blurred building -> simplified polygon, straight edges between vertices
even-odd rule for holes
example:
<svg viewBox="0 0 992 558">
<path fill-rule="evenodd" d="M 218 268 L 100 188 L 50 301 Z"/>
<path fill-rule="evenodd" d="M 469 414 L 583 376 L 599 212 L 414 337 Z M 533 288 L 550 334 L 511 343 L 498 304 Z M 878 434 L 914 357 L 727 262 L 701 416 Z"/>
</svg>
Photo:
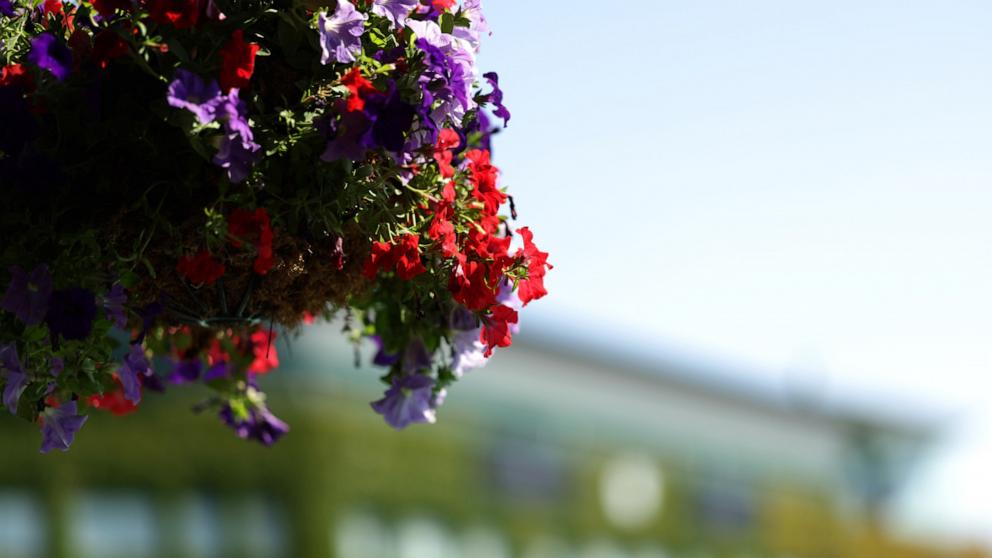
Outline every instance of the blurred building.
<svg viewBox="0 0 992 558">
<path fill-rule="evenodd" d="M 367 406 L 380 392 L 375 370 L 354 367 L 351 349 L 331 325 L 322 326 L 282 350 L 283 369 L 264 381 L 273 410 L 290 422 L 294 430 L 272 450 L 237 440 L 216 420 L 186 412 L 204 392 L 182 387 L 165 399 L 149 396 L 141 412 L 127 417 L 96 416 L 83 428 L 71 453 L 37 456 L 38 434 L 29 426 L 11 419 L 0 420 L 0 558 L 284 557 L 391 558 L 674 558 L 989 557 L 979 550 L 892 539 L 886 529 L 886 502 L 899 488 L 901 476 L 934 435 L 929 427 L 786 400 L 751 391 L 684 366 L 644 365 L 584 348 L 523 341 L 454 386 L 437 424 L 394 433 Z"/>
</svg>

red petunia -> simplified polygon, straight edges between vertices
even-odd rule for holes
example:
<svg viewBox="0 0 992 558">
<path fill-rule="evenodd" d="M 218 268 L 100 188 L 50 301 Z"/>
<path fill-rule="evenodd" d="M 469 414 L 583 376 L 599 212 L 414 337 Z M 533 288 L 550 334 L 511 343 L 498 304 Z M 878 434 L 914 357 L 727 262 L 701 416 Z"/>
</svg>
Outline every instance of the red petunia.
<svg viewBox="0 0 992 558">
<path fill-rule="evenodd" d="M 273 233 L 267 211 L 260 207 L 253 212 L 246 209 L 235 209 L 228 218 L 228 233 L 232 238 L 230 243 L 236 247 L 241 247 L 243 242 L 251 242 L 257 251 L 257 255 L 254 264 L 254 271 L 261 276 L 267 274 L 274 264 L 274 256 L 272 244 L 273 240 Z"/>
<path fill-rule="evenodd" d="M 490 281 L 490 269 L 486 264 L 473 260 L 467 260 L 463 254 L 459 257 L 462 260 L 453 272 L 449 280 L 449 290 L 452 294 L 453 299 L 472 311 L 484 311 L 497 303 L 498 288 L 493 285 L 497 284 Z"/>
<path fill-rule="evenodd" d="M 478 201 L 483 202 L 486 214 L 492 216 L 497 214 L 500 206 L 507 200 L 507 195 L 499 190 L 496 186 L 499 172 L 498 168 L 491 164 L 489 151 L 476 149 L 467 152 L 465 156 L 469 161 L 470 178 L 474 186 L 473 195 Z"/>
<path fill-rule="evenodd" d="M 33 77 L 22 64 L 11 64 L 0 68 L 0 87 L 17 86 L 21 87 L 24 92 L 32 92 L 35 88 L 35 83 Z"/>
<path fill-rule="evenodd" d="M 523 257 L 528 270 L 528 278 L 520 281 L 518 295 L 523 305 L 527 304 L 532 300 L 540 299 L 548 293 L 544 285 L 544 278 L 547 270 L 553 268 L 547 261 L 549 253 L 540 251 L 533 242 L 533 234 L 526 226 L 517 230 L 524 242 L 524 247 L 517 252 L 516 257 Z"/>
<path fill-rule="evenodd" d="M 397 239 L 395 243 L 374 242 L 370 256 L 365 265 L 363 272 L 367 278 L 373 279 L 379 271 L 386 271 L 395 269 L 397 276 L 407 281 L 426 271 L 420 259 L 419 246 L 419 235 L 413 234 L 405 234 Z"/>
<path fill-rule="evenodd" d="M 109 410 L 114 416 L 121 416 L 129 414 L 135 411 L 139 406 L 125 398 L 122 384 L 118 377 L 114 374 L 114 380 L 116 383 L 116 388 L 112 391 L 99 395 L 93 395 L 86 399 L 91 408 Z"/>
<path fill-rule="evenodd" d="M 490 357 L 495 347 L 509 347 L 512 343 L 512 333 L 510 325 L 518 323 L 518 315 L 517 311 L 503 304 L 497 304 L 493 309 L 491 315 L 482 318 L 483 325 L 480 335 L 480 341 L 486 345 L 485 356 Z"/>
<path fill-rule="evenodd" d="M 219 81 L 224 93 L 234 88 L 240 89 L 248 85 L 254 70 L 255 57 L 260 48 L 258 44 L 245 42 L 242 30 L 238 29 L 234 31 L 229 41 L 221 48 L 222 64 Z"/>
<path fill-rule="evenodd" d="M 200 16 L 201 8 L 199 0 L 150 0 L 148 4 L 149 16 L 152 21 L 163 25 L 168 24 L 173 26 L 178 29 L 190 28 L 196 25 Z"/>
<path fill-rule="evenodd" d="M 347 87 L 350 93 L 346 107 L 348 111 L 359 111 L 364 109 L 366 96 L 372 93 L 377 93 L 378 91 L 371 82 L 362 76 L 359 67 L 354 67 L 341 78 L 340 83 Z"/>
<path fill-rule="evenodd" d="M 455 5 L 456 1 L 454 0 L 432 0 L 433 7 L 439 12 L 443 12 L 449 9 Z"/>
<path fill-rule="evenodd" d="M 219 279 L 225 272 L 225 266 L 213 258 L 209 251 L 202 250 L 192 257 L 188 256 L 184 256 L 179 260 L 176 270 L 194 284 L 204 284 L 211 285 Z"/>
<path fill-rule="evenodd" d="M 454 167 L 452 166 L 453 154 L 451 150 L 460 144 L 461 140 L 456 131 L 449 129 L 443 129 L 439 133 L 433 156 L 438 165 L 442 177 L 446 178 L 450 178 L 454 176 Z"/>
<path fill-rule="evenodd" d="M 251 334 L 252 348 L 254 359 L 248 370 L 255 373 L 263 374 L 279 366 L 279 361 L 274 343 L 276 335 L 276 331 L 268 331 L 259 329 Z"/>
</svg>

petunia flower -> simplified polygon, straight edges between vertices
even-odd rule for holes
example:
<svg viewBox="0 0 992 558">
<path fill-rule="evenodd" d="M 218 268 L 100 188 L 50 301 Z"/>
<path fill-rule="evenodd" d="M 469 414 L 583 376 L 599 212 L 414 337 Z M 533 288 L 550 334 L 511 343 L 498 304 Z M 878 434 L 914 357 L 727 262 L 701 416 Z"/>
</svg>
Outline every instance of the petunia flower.
<svg viewBox="0 0 992 558">
<path fill-rule="evenodd" d="M 498 80 L 498 76 L 496 72 L 489 72 L 482 75 L 489 83 L 493 87 L 493 91 L 486 96 L 488 103 L 492 104 L 495 108 L 493 114 L 497 117 L 503 119 L 505 128 L 512 115 L 503 103 L 503 93 L 499 86 Z"/>
<path fill-rule="evenodd" d="M 14 17 L 16 14 L 14 10 L 13 6 L 10 0 L 0 0 L 0 15 L 7 17 Z"/>
<path fill-rule="evenodd" d="M 420 374 L 412 374 L 394 378 L 391 385 L 385 393 L 383 398 L 370 404 L 373 410 L 384 417 L 385 421 L 393 428 L 399 430 L 415 423 L 436 423 L 436 416 L 433 393 L 434 379 Z"/>
<path fill-rule="evenodd" d="M 141 378 L 145 377 L 150 371 L 150 364 L 145 354 L 144 349 L 140 343 L 136 343 L 131 345 L 129 352 L 125 357 L 122 365 L 118 372 L 118 376 L 122 386 L 125 399 L 135 404 L 140 403 L 141 399 Z"/>
<path fill-rule="evenodd" d="M 211 285 L 224 275 L 226 270 L 224 265 L 213 258 L 209 251 L 204 249 L 199 251 L 195 256 L 183 256 L 177 263 L 176 270 L 194 284 L 202 284 Z"/>
<path fill-rule="evenodd" d="M 102 303 L 107 316 L 114 324 L 117 327 L 122 329 L 127 326 L 127 315 L 124 306 L 128 300 L 123 286 L 119 283 L 115 283 L 107 294 L 103 298 Z"/>
<path fill-rule="evenodd" d="M 40 453 L 46 453 L 54 449 L 59 449 L 66 452 L 73 442 L 76 434 L 88 420 L 87 416 L 77 415 L 77 401 L 69 401 L 58 407 L 49 407 L 40 415 L 43 422 L 42 431 L 43 439 Z"/>
<path fill-rule="evenodd" d="M 419 4 L 419 0 L 373 0 L 373 4 L 371 9 L 372 13 L 387 18 L 395 26 L 402 27 L 405 23 L 407 17 L 415 7 Z"/>
<path fill-rule="evenodd" d="M 234 429 L 237 436 L 242 439 L 253 439 L 267 446 L 271 446 L 275 443 L 290 430 L 288 425 L 277 417 L 263 404 L 256 405 L 249 409 L 246 417 L 237 417 L 229 403 L 225 404 L 219 414 L 220 418 L 229 426 Z"/>
<path fill-rule="evenodd" d="M 17 354 L 16 345 L 12 344 L 8 344 L 0 347 L 0 369 L 3 373 L 5 381 L 3 396 L 3 404 L 11 414 L 16 414 L 19 398 L 26 388 L 27 376 L 21 365 Z"/>
<path fill-rule="evenodd" d="M 402 364 L 402 370 L 406 373 L 411 374 L 420 372 L 431 367 L 432 363 L 431 355 L 423 341 L 419 337 L 409 341 L 403 355 Z"/>
<path fill-rule="evenodd" d="M 364 23 L 368 17 L 361 13 L 347 0 L 338 0 L 336 9 L 330 16 L 325 12 L 320 12 L 318 16 L 318 26 L 322 52 L 321 63 L 326 65 L 332 61 L 343 63 L 354 63 L 357 59 L 357 55 L 361 53 L 361 37 L 364 31 Z"/>
<path fill-rule="evenodd" d="M 381 336 L 377 335 L 372 335 L 368 337 L 376 345 L 376 353 L 373 358 L 372 364 L 384 367 L 390 367 L 401 359 L 399 354 L 389 353 L 386 349 Z"/>
<path fill-rule="evenodd" d="M 492 353 L 494 348 L 499 347 L 506 347 L 512 345 L 512 333 L 510 326 L 518 322 L 518 313 L 510 307 L 501 304 L 497 304 L 492 310 L 491 314 L 483 318 L 483 325 L 480 336 L 480 340 L 487 345 L 484 354 L 488 358 Z"/>
<path fill-rule="evenodd" d="M 54 291 L 49 309 L 45 318 L 53 337 L 61 335 L 65 340 L 78 340 L 85 339 L 90 334 L 97 311 L 96 296 L 89 290 L 77 287 L 67 289 Z"/>
<path fill-rule="evenodd" d="M 182 29 L 192 27 L 196 25 L 198 21 L 200 13 L 200 4 L 199 0 L 150 0 L 148 4 L 149 16 L 152 21 L 161 24 L 170 24 L 178 29 Z"/>
<path fill-rule="evenodd" d="M 457 26 L 452 30 L 452 34 L 456 37 L 464 40 L 471 44 L 476 51 L 478 51 L 480 42 L 480 36 L 485 33 L 490 33 L 490 29 L 483 13 L 482 4 L 482 0 L 465 0 L 462 5 L 460 15 L 468 19 L 470 23 L 468 27 Z"/>
<path fill-rule="evenodd" d="M 227 93 L 232 89 L 241 89 L 247 86 L 253 73 L 256 54 L 261 49 L 259 44 L 245 42 L 242 29 L 237 29 L 232 34 L 231 38 L 220 50 L 222 64 L 219 82 L 222 90 Z"/>
<path fill-rule="evenodd" d="M 212 161 L 217 165 L 227 170 L 229 180 L 233 183 L 240 183 L 248 177 L 251 169 L 260 158 L 261 146 L 254 142 L 254 138 L 247 116 L 247 108 L 244 102 L 239 99 L 237 89 L 232 89 L 227 95 L 219 98 L 216 109 L 216 119 L 222 121 L 225 134 L 220 137 L 217 153 Z"/>
<path fill-rule="evenodd" d="M 27 325 L 34 325 L 41 322 L 48 310 L 52 293 L 52 280 L 47 265 L 41 263 L 29 273 L 25 273 L 18 265 L 10 266 L 11 281 L 0 304 L 3 309 L 12 313 Z"/>
<path fill-rule="evenodd" d="M 31 40 L 31 48 L 27 59 L 42 69 L 49 71 L 54 77 L 60 81 L 64 80 L 70 73 L 72 66 L 72 53 L 63 43 L 50 33 L 43 33 Z"/>
<path fill-rule="evenodd" d="M 173 80 L 169 85 L 166 98 L 169 105 L 177 108 L 181 108 L 192 112 L 200 123 L 204 125 L 213 121 L 217 110 L 220 88 L 216 81 L 212 80 L 208 83 L 195 74 L 183 69 L 177 69 Z"/>
</svg>

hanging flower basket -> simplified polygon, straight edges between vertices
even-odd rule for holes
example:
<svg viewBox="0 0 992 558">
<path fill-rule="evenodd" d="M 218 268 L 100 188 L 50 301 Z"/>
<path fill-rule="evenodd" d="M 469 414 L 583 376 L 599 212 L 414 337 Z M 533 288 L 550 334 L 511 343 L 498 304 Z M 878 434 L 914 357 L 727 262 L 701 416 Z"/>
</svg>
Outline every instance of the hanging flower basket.
<svg viewBox="0 0 992 558">
<path fill-rule="evenodd" d="M 546 294 L 542 280 L 549 265 L 526 227 L 512 228 L 515 211 L 490 160 L 490 136 L 510 120 L 495 73 L 479 74 L 475 62 L 480 38 L 489 32 L 478 0 L 345 0 L 297 3 L 281 0 L 0 0 L 0 185 L 2 189 L 0 275 L 0 382 L 5 409 L 42 427 L 42 451 L 68 448 L 92 409 L 122 414 L 136 410 L 148 390 L 161 391 L 171 385 L 201 383 L 213 391 L 203 408 L 211 408 L 241 437 L 272 444 L 289 430 L 267 407 L 258 379 L 279 365 L 273 341 L 316 320 L 343 315 L 352 340 L 372 339 L 387 391 L 370 406 L 395 428 L 433 421 L 449 385 L 470 369 L 484 365 L 494 348 L 510 345 L 521 307 Z"/>
</svg>

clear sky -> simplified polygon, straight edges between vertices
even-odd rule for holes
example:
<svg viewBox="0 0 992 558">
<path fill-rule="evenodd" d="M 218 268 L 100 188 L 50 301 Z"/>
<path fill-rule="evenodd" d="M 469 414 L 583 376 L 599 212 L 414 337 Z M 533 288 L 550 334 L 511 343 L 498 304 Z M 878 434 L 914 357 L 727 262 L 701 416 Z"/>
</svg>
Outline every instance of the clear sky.
<svg viewBox="0 0 992 558">
<path fill-rule="evenodd" d="M 798 374 L 822 383 L 828 399 L 858 401 L 895 413 L 954 416 L 948 438 L 917 476 L 903 512 L 910 522 L 977 534 L 992 542 L 992 412 L 992 345 L 992 4 L 986 1 L 846 0 L 815 2 L 633 0 L 625 2 L 487 0 L 485 6 L 494 34 L 483 44 L 482 67 L 499 71 L 513 119 L 493 153 L 516 200 L 523 224 L 529 224 L 557 267 L 547 278 L 551 297 L 529 306 L 521 319 L 566 337 L 573 331 L 597 331 L 618 349 L 650 354 L 653 348 L 739 363 L 750 380 L 768 385 Z"/>
</svg>

